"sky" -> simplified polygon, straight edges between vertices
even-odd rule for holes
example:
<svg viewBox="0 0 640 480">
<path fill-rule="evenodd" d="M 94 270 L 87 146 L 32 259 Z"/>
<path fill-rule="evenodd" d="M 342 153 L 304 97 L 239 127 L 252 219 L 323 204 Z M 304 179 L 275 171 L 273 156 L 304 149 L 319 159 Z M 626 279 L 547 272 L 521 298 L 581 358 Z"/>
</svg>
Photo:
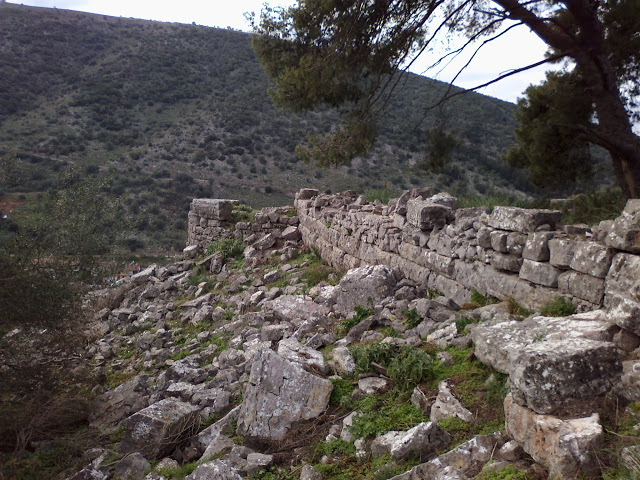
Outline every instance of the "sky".
<svg viewBox="0 0 640 480">
<path fill-rule="evenodd" d="M 265 0 L 182 0 L 175 2 L 159 0 L 24 0 L 20 2 L 9 2 L 34 6 L 64 9 L 103 14 L 120 17 L 128 17 L 170 22 L 190 23 L 249 31 L 250 27 L 245 17 L 245 12 L 254 12 L 259 15 Z M 546 49 L 544 43 L 524 27 L 518 27 L 500 39 L 483 48 L 470 65 L 453 83 L 458 87 L 471 88 L 484 83 L 512 69 L 521 67 L 542 60 Z M 529 85 L 541 82 L 550 66 L 544 66 L 517 74 L 478 92 L 514 103 Z M 447 82 L 452 80 L 467 60 L 463 56 L 450 63 L 444 70 L 436 69 L 427 70 L 427 66 L 444 53 L 442 50 L 421 56 L 410 69 L 412 72 Z M 291 5 L 295 0 L 266 0 L 271 5 Z"/>
</svg>

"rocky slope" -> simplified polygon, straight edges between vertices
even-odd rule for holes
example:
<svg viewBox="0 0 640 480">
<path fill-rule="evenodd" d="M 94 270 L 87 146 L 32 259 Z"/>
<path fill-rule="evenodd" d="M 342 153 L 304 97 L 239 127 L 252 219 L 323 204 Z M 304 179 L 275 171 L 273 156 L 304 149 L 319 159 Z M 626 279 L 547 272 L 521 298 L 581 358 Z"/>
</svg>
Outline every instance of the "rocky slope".
<svg viewBox="0 0 640 480">
<path fill-rule="evenodd" d="M 196 245 L 185 249 L 186 259 L 168 266 L 153 265 L 94 296 L 105 305 L 91 325 L 94 340 L 85 349 L 90 363 L 106 375 L 105 386 L 96 386 L 90 429 L 111 440 L 85 454 L 88 466 L 74 476 L 74 480 L 122 478 L 255 479 L 374 479 L 557 478 L 598 477 L 636 465 L 638 434 L 622 426 L 637 423 L 638 376 L 635 372 L 640 338 L 610 321 L 602 310 L 559 318 L 527 312 L 513 302 L 495 303 L 475 294 L 473 303 L 444 297 L 384 265 L 364 266 L 341 273 L 330 269 L 302 244 L 291 208 L 260 211 L 251 221 L 213 225 L 220 235 L 205 254 Z M 611 432 L 625 434 L 625 443 L 615 442 Z"/>
</svg>

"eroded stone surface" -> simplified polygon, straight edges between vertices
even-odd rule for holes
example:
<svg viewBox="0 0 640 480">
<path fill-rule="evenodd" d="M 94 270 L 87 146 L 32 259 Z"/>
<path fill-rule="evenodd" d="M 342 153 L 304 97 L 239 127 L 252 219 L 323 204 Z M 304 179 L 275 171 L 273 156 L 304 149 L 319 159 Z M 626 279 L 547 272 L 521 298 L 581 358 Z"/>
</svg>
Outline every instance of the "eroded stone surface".
<svg viewBox="0 0 640 480">
<path fill-rule="evenodd" d="M 640 254 L 640 199 L 629 199 L 620 217 L 616 218 L 613 222 L 604 241 L 609 246 L 632 253 Z"/>
<path fill-rule="evenodd" d="M 217 460 L 215 461 L 207 462 L 200 465 L 189 475 L 184 480 L 241 480 L 242 478 L 239 472 L 225 461 L 221 460 Z"/>
<path fill-rule="evenodd" d="M 267 348 L 263 348 L 256 352 L 248 383 L 245 390 L 244 399 L 239 413 L 237 430 L 238 434 L 261 439 L 281 440 L 292 425 L 296 422 L 315 418 L 326 409 L 333 386 L 331 382 L 311 374 Z"/>
<path fill-rule="evenodd" d="M 445 418 L 456 417 L 466 422 L 471 422 L 473 419 L 473 413 L 467 409 L 454 397 L 449 388 L 446 381 L 442 381 L 439 385 L 439 390 L 435 401 L 431 407 L 430 420 L 435 421 Z"/>
<path fill-rule="evenodd" d="M 619 253 L 614 258 L 605 282 L 605 306 L 608 310 L 608 318 L 618 325 L 640 335 L 640 257 L 625 253 Z"/>
<path fill-rule="evenodd" d="M 540 415 L 525 407 L 518 405 L 509 394 L 505 400 L 505 421 L 507 433 L 522 445 L 523 449 L 538 462 L 549 469 L 549 478 L 572 479 L 578 478 L 581 473 L 592 474 L 598 466 L 594 454 L 601 445 L 603 438 L 603 432 L 597 413 L 585 418 L 564 420 L 548 415 Z"/>
<path fill-rule="evenodd" d="M 406 459 L 409 455 L 416 454 L 423 458 L 428 458 L 434 455 L 437 450 L 444 447 L 450 440 L 450 435 L 440 428 L 436 422 L 423 422 L 405 432 L 392 431 L 378 437 L 372 442 L 371 448 L 373 456 L 379 456 L 389 453 L 394 460 Z"/>
<path fill-rule="evenodd" d="M 407 206 L 407 212 L 406 217 L 409 224 L 423 231 L 430 231 L 436 228 L 442 227 L 453 214 L 452 209 L 447 206 L 428 201 L 413 199 L 408 201 Z"/>
<path fill-rule="evenodd" d="M 339 289 L 336 300 L 336 306 L 340 312 L 346 315 L 353 312 L 355 306 L 361 306 L 368 307 L 371 303 L 375 304 L 383 298 L 393 295 L 396 285 L 400 278 L 399 274 L 389 267 L 384 265 L 376 265 L 374 266 L 366 266 L 349 270 L 340 281 L 339 285 Z"/>
<path fill-rule="evenodd" d="M 536 231 L 536 229 L 542 225 L 548 225 L 552 228 L 561 221 L 561 212 L 556 210 L 534 209 L 526 209 L 515 207 L 510 207 L 496 206 L 486 222 L 491 226 L 502 230 L 519 232 L 524 233 L 531 233 Z"/>
<path fill-rule="evenodd" d="M 327 307 L 319 305 L 311 300 L 311 298 L 298 295 L 283 295 L 273 300 L 267 301 L 263 306 L 263 311 L 272 312 L 278 320 L 291 323 L 298 326 L 304 321 L 313 315 L 319 316 L 326 315 L 329 311 Z"/>
</svg>

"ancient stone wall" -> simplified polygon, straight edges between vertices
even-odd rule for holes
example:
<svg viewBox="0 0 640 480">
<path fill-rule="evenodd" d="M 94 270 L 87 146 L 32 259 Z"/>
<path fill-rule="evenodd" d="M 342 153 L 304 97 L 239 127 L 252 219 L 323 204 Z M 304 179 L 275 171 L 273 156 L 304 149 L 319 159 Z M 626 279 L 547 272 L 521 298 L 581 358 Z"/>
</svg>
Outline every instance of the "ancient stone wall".
<svg viewBox="0 0 640 480">
<path fill-rule="evenodd" d="M 296 196 L 295 204 L 300 220 L 300 231 L 305 244 L 317 250 L 324 260 L 341 270 L 368 264 L 385 264 L 400 270 L 409 278 L 460 302 L 470 301 L 472 290 L 502 299 L 512 298 L 527 308 L 538 308 L 560 294 L 578 305 L 581 310 L 590 310 L 603 305 L 620 310 L 619 318 L 635 318 L 640 312 L 640 292 L 632 292 L 640 272 L 640 200 L 630 200 L 622 216 L 614 221 L 603 222 L 596 228 L 579 225 L 560 225 L 560 212 L 552 210 L 531 210 L 512 207 L 495 207 L 491 213 L 485 208 L 457 208 L 457 200 L 447 194 L 432 195 L 427 189 L 409 191 L 387 205 L 370 203 L 350 192 L 333 195 L 321 195 L 317 190 L 303 189 Z"/>
<path fill-rule="evenodd" d="M 252 222 L 242 221 L 236 221 L 236 215 L 234 215 L 234 206 L 240 205 L 238 200 L 213 199 L 193 199 L 188 216 L 188 233 L 187 246 L 199 245 L 205 248 L 211 242 L 220 238 L 234 238 L 245 241 L 253 235 L 260 236 L 272 234 L 278 238 L 298 235 L 297 228 L 299 221 L 292 206 L 276 207 L 266 207 L 255 214 Z"/>
</svg>

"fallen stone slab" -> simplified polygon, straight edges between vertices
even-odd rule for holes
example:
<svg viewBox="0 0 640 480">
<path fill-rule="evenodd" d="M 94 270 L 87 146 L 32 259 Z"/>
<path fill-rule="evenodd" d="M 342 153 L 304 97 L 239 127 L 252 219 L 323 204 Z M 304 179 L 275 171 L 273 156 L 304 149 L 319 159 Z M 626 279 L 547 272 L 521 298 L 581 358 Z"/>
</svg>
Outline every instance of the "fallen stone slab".
<svg viewBox="0 0 640 480">
<path fill-rule="evenodd" d="M 375 304 L 384 298 L 393 295 L 398 282 L 402 278 L 399 273 L 387 266 L 383 265 L 376 265 L 374 266 L 365 266 L 349 270 L 343 277 L 339 284 L 339 289 L 336 299 L 336 307 L 343 315 L 347 315 L 352 312 L 356 306 L 362 306 L 366 307 L 372 303 Z"/>
<path fill-rule="evenodd" d="M 430 419 L 433 421 L 437 421 L 444 418 L 456 417 L 468 423 L 473 420 L 473 416 L 472 412 L 465 408 L 453 395 L 450 390 L 446 381 L 443 381 L 439 383 L 438 394 L 435 401 L 431 407 L 430 414 Z"/>
<path fill-rule="evenodd" d="M 617 328 L 609 322 L 604 311 L 598 310 L 591 312 L 564 317 L 554 317 L 532 316 L 523 321 L 509 320 L 493 322 L 489 321 L 469 326 L 472 340 L 475 346 L 475 354 L 480 361 L 503 373 L 509 374 L 514 357 L 524 348 L 528 345 L 573 338 L 582 338 L 607 342 L 611 342 Z"/>
<path fill-rule="evenodd" d="M 527 209 L 516 207 L 512 207 L 496 206 L 492 213 L 487 219 L 488 225 L 501 230 L 512 231 L 523 233 L 531 233 L 535 232 L 537 228 L 543 225 L 549 225 L 551 229 L 555 228 L 556 224 L 559 224 L 562 216 L 561 212 L 556 210 L 536 209 Z"/>
<path fill-rule="evenodd" d="M 500 431 L 492 434 L 475 437 L 452 450 L 430 461 L 416 466 L 407 472 L 393 477 L 391 480 L 460 479 L 465 479 L 476 475 L 481 471 L 483 466 L 492 459 L 496 451 L 506 442 Z"/>
<path fill-rule="evenodd" d="M 242 477 L 238 471 L 223 460 L 216 460 L 199 465 L 192 473 L 185 478 L 185 480 L 242 480 Z"/>
<path fill-rule="evenodd" d="M 319 415 L 326 409 L 333 386 L 330 381 L 311 374 L 267 348 L 261 348 L 255 354 L 248 383 L 246 387 L 238 418 L 237 433 L 252 438 L 271 440 L 281 440 L 292 426 L 297 422 L 313 419 Z"/>
<path fill-rule="evenodd" d="M 513 357 L 510 373 L 510 382 L 514 399 L 519 403 L 527 406 L 534 411 L 541 414 L 551 414 L 567 409 L 580 409 L 582 402 L 607 393 L 619 380 L 622 369 L 617 347 L 613 343 L 581 338 L 549 340 L 525 346 Z"/>
<path fill-rule="evenodd" d="M 614 258 L 610 269 L 605 281 L 604 302 L 609 320 L 620 326 L 640 336 L 640 256 L 623 253 L 619 253 Z"/>
<path fill-rule="evenodd" d="M 309 297 L 298 295 L 283 295 L 275 299 L 267 301 L 263 304 L 262 311 L 266 313 L 271 312 L 279 320 L 283 322 L 288 322 L 298 327 L 304 321 L 313 315 L 318 316 L 323 316 L 329 314 L 329 309 L 325 306 L 320 305 L 316 303 Z"/>
<path fill-rule="evenodd" d="M 428 458 L 434 456 L 436 451 L 446 446 L 450 442 L 450 437 L 448 433 L 441 429 L 435 421 L 423 422 L 410 429 L 405 432 L 394 431 L 388 432 L 374 439 L 371 445 L 371 451 L 373 456 L 381 456 L 388 453 L 395 460 L 407 459 L 412 454 L 418 455 L 422 458 Z"/>
<path fill-rule="evenodd" d="M 192 434 L 199 418 L 199 409 L 192 405 L 173 398 L 166 398 L 138 412 L 127 419 L 125 423 L 125 432 L 119 448 L 120 452 L 125 454 L 133 452 L 141 452 L 146 458 L 153 459 L 160 458 L 172 452 L 177 445 Z"/>
<path fill-rule="evenodd" d="M 505 400 L 505 422 L 507 433 L 512 436 L 535 461 L 546 467 L 549 471 L 549 478 L 570 479 L 577 479 L 582 473 L 588 477 L 599 471 L 595 453 L 602 444 L 603 438 L 603 429 L 599 422 L 598 414 L 583 418 L 564 420 L 548 415 L 540 415 L 527 408 L 517 404 L 509 394 Z"/>
<path fill-rule="evenodd" d="M 325 363 L 323 354 L 316 350 L 307 346 L 303 345 L 294 338 L 289 338 L 279 341 L 277 353 L 284 358 L 292 362 L 300 365 L 307 370 L 314 370 L 320 373 L 326 373 L 327 368 Z"/>
</svg>

